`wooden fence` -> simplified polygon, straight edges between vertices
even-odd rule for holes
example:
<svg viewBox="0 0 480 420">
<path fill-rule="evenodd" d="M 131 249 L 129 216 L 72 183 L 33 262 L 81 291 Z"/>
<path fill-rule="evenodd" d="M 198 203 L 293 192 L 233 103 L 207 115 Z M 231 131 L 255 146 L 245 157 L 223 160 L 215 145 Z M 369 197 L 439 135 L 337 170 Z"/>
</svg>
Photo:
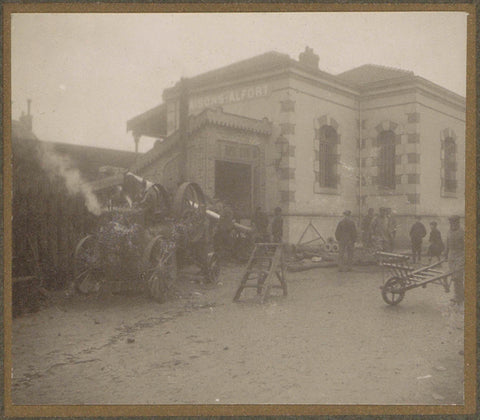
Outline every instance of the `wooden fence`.
<svg viewBox="0 0 480 420">
<path fill-rule="evenodd" d="M 57 176 L 52 176 L 44 172 L 35 158 L 35 151 L 33 147 L 26 147 L 24 142 L 19 145 L 14 142 L 13 147 L 14 152 L 13 167 L 12 234 L 13 278 L 34 275 L 40 275 L 45 287 L 49 289 L 59 289 L 65 287 L 72 278 L 73 270 L 73 256 L 76 245 L 81 238 L 94 229 L 97 221 L 95 216 L 88 212 L 85 206 L 83 198 L 80 194 L 74 195 L 68 194 L 63 180 Z"/>
</svg>

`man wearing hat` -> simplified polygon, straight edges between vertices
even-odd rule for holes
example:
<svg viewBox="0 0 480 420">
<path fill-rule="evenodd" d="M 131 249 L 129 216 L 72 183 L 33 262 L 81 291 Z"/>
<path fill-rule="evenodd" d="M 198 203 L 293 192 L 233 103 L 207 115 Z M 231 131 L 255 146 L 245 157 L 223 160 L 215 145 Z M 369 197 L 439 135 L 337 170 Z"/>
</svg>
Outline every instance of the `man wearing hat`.
<svg viewBox="0 0 480 420">
<path fill-rule="evenodd" d="M 353 260 L 354 244 L 357 238 L 357 233 L 355 224 L 351 218 L 351 210 L 347 210 L 343 212 L 344 217 L 338 224 L 335 232 L 335 236 L 339 244 L 339 257 L 338 261 L 339 271 L 351 271 L 352 262 Z"/>
<path fill-rule="evenodd" d="M 455 303 L 460 304 L 464 303 L 464 266 L 465 262 L 464 251 L 464 231 L 460 225 L 460 217 L 456 215 L 449 217 L 450 229 L 447 236 L 447 243 L 445 256 L 448 260 L 449 270 L 454 272 L 452 276 L 452 281 L 454 285 L 454 299 L 451 300 Z"/>
<path fill-rule="evenodd" d="M 374 244 L 375 249 L 381 251 L 389 251 L 390 239 L 388 231 L 388 221 L 386 208 L 380 206 L 379 213 L 373 220 L 371 225 L 372 237 Z"/>
<path fill-rule="evenodd" d="M 412 249 L 413 259 L 413 263 L 421 262 L 422 240 L 426 236 L 427 232 L 425 227 L 421 221 L 421 216 L 415 216 L 416 222 L 412 226 L 410 230 L 410 236 Z"/>
</svg>

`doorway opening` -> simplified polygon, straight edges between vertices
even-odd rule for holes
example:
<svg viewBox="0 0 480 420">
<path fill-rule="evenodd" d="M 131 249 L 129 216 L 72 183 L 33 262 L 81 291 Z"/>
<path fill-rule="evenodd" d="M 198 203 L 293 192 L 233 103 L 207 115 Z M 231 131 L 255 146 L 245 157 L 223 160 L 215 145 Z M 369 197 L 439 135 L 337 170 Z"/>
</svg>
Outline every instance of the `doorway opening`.
<svg viewBox="0 0 480 420">
<path fill-rule="evenodd" d="M 250 218 L 252 211 L 252 168 L 250 164 L 238 163 L 216 160 L 215 165 L 215 196 L 225 203 L 229 204 L 232 208 L 236 217 L 241 218 Z"/>
</svg>

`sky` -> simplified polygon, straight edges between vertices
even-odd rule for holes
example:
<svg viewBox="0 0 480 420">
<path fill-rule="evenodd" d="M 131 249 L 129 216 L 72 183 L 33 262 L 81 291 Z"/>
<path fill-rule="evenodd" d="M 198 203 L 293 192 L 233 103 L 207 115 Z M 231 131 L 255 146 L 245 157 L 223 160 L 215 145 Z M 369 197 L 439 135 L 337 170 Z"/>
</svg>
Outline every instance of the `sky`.
<svg viewBox="0 0 480 420">
<path fill-rule="evenodd" d="M 133 137 L 126 130 L 126 121 L 161 103 L 163 90 L 174 85 L 181 77 L 189 77 L 270 51 L 285 53 L 295 59 L 309 45 L 320 58 L 319 68 L 334 75 L 364 64 L 378 64 L 408 70 L 465 97 L 466 79 L 466 12 L 355 12 L 345 13 L 310 12 L 306 13 L 130 13 L 126 14 L 50 13 L 16 13 L 12 15 L 12 55 L 11 59 L 12 103 L 12 118 L 16 120 L 27 107 L 27 99 L 32 99 L 33 131 L 42 140 L 134 151 Z M 147 151 L 153 140 L 141 138 L 140 151 Z"/>
</svg>

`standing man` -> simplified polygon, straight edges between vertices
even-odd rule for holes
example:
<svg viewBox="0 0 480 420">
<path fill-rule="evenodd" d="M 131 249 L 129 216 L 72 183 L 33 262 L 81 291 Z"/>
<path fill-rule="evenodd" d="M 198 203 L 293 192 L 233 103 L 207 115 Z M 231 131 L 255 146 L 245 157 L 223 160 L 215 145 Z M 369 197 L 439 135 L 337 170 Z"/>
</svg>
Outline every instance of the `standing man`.
<svg viewBox="0 0 480 420">
<path fill-rule="evenodd" d="M 227 205 L 225 205 L 216 226 L 216 231 L 214 235 L 214 239 L 215 251 L 223 258 L 231 256 L 233 247 L 232 234 L 234 227 L 233 210 Z"/>
<path fill-rule="evenodd" d="M 433 257 L 437 257 L 438 261 L 442 260 L 441 259 L 441 255 L 445 248 L 442 240 L 441 233 L 437 228 L 437 222 L 433 221 L 430 224 L 431 229 L 429 239 L 430 245 L 428 249 L 428 255 L 430 258 L 429 263 L 431 263 Z"/>
<path fill-rule="evenodd" d="M 338 224 L 335 232 L 335 236 L 339 244 L 339 257 L 338 261 L 339 271 L 351 271 L 351 268 L 353 260 L 354 245 L 357 238 L 357 233 L 355 224 L 351 218 L 351 210 L 347 210 L 343 212 L 344 217 Z"/>
<path fill-rule="evenodd" d="M 268 233 L 268 224 L 269 224 L 267 215 L 263 212 L 260 206 L 256 208 L 254 215 L 252 219 L 252 223 L 255 227 L 256 235 L 256 242 L 269 242 Z"/>
<path fill-rule="evenodd" d="M 387 225 L 389 241 L 389 252 L 393 252 L 397 227 L 397 223 L 395 217 L 394 218 L 394 213 L 391 208 L 387 208 L 386 210 L 387 218 Z"/>
<path fill-rule="evenodd" d="M 413 263 L 419 262 L 420 264 L 421 260 L 422 240 L 426 236 L 427 232 L 425 227 L 421 221 L 421 216 L 415 216 L 416 222 L 412 226 L 410 232 L 410 236 L 412 249 L 413 259 Z"/>
<path fill-rule="evenodd" d="M 272 221 L 271 227 L 272 237 L 274 243 L 280 243 L 282 242 L 283 232 L 283 225 L 282 210 L 279 206 L 274 209 L 274 217 Z"/>
<path fill-rule="evenodd" d="M 450 272 L 451 271 L 455 272 L 452 276 L 452 281 L 454 285 L 454 297 L 451 302 L 461 305 L 464 301 L 464 267 L 465 263 L 464 248 L 464 231 L 460 225 L 460 217 L 455 215 L 449 218 L 450 225 L 450 229 L 447 236 L 447 245 L 445 255 L 448 260 Z"/>
<path fill-rule="evenodd" d="M 386 210 L 383 206 L 379 210 L 379 214 L 373 219 L 371 227 L 372 237 L 374 244 L 375 249 L 381 251 L 388 251 L 390 242 L 389 241 L 388 226 L 388 222 L 386 214 Z"/>
<path fill-rule="evenodd" d="M 361 226 L 362 234 L 362 242 L 364 247 L 369 248 L 372 246 L 372 223 L 374 219 L 374 210 L 373 208 L 369 208 L 366 216 L 363 217 Z"/>
</svg>

